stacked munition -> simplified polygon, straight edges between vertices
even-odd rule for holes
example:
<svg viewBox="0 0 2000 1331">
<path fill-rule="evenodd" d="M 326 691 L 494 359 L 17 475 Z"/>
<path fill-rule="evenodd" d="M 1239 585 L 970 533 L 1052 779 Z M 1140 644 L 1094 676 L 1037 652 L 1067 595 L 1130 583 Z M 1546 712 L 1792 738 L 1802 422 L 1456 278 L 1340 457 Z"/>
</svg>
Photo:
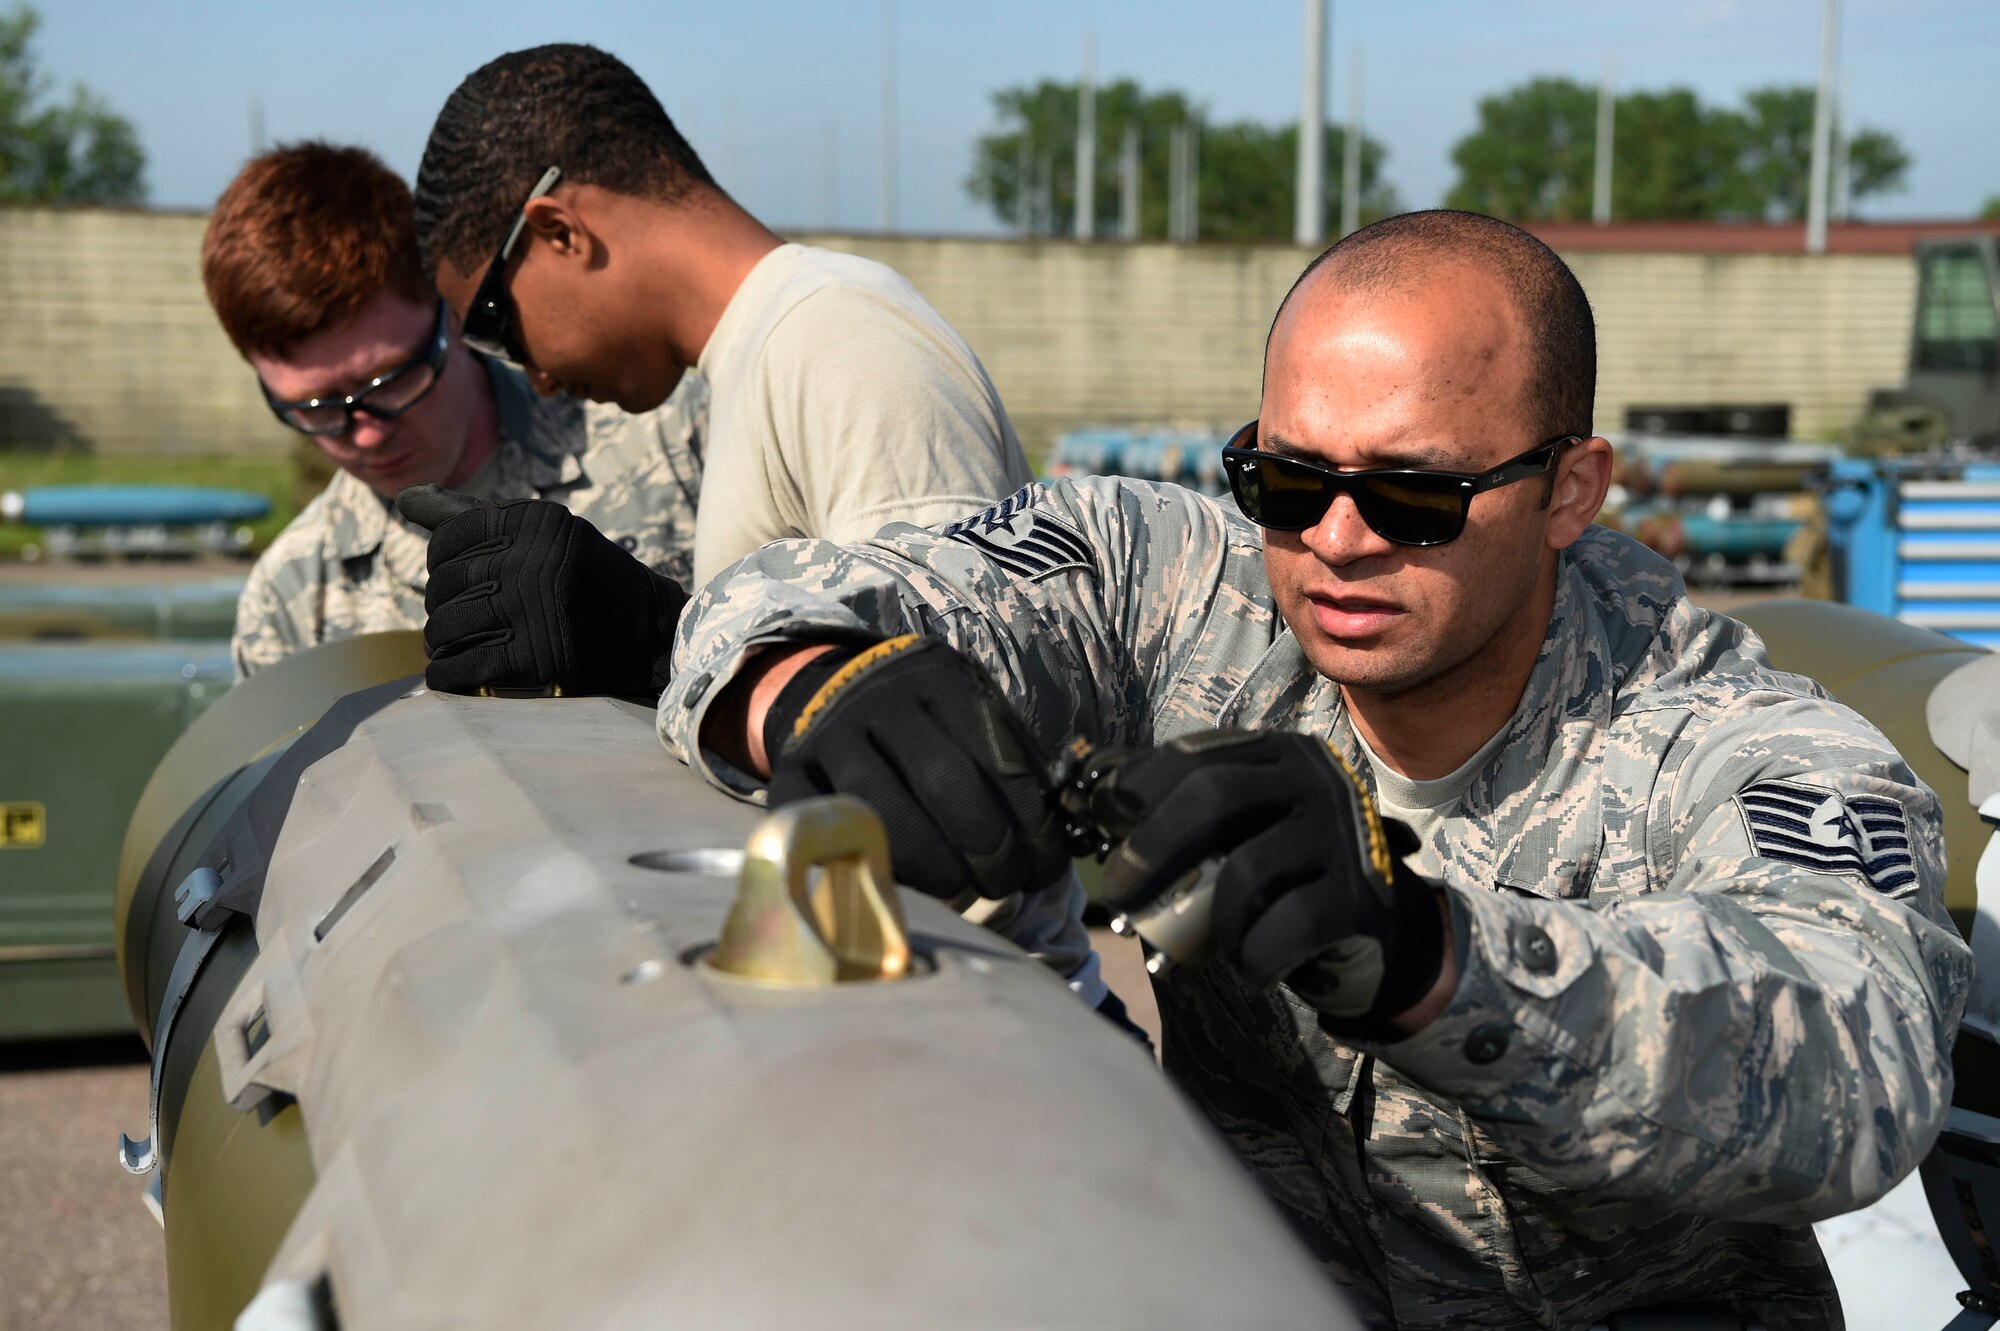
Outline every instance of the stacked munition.
<svg viewBox="0 0 2000 1331">
<path fill-rule="evenodd" d="M 1797 581 L 1800 575 L 1797 556 L 1803 532 L 1818 523 L 1818 488 L 1836 452 L 1830 447 L 1769 442 L 1756 444 L 1667 439 L 1635 433 L 1618 441 L 1611 497 L 1601 520 L 1624 531 L 1675 562 L 1692 582 L 1735 584 Z"/>
<path fill-rule="evenodd" d="M 1178 484 L 1215 497 L 1226 493 L 1228 486 L 1222 471 L 1220 452 L 1231 432 L 1205 429 L 1169 428 L 1152 429 L 1092 428 L 1067 433 L 1058 440 L 1047 470 L 1050 478 L 1114 475 Z"/>
<path fill-rule="evenodd" d="M 649 709 L 610 699 L 492 700 L 433 695 L 420 686 L 415 636 L 399 633 L 321 647 L 250 678 L 195 722 L 160 766 L 136 810 L 120 862 L 120 964 L 134 1013 L 153 1046 L 153 1121 L 123 1148 L 129 1169 L 152 1172 L 163 1209 L 175 1327 L 981 1327 L 1354 1325 L 1331 1286 L 1205 1124 L 1170 1090 L 1145 1050 L 1099 1019 L 1038 964 L 934 901 L 893 887 L 880 825 L 854 801 L 818 801 L 766 816 L 712 792 L 661 748 Z"/>
</svg>

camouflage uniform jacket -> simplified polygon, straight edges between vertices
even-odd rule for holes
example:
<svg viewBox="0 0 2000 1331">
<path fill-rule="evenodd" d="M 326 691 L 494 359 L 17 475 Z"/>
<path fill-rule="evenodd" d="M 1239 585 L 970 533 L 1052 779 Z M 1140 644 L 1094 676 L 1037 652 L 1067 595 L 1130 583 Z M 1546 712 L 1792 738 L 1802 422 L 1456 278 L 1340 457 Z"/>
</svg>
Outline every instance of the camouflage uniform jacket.
<svg viewBox="0 0 2000 1331">
<path fill-rule="evenodd" d="M 1166 1068 L 1226 1136 L 1314 1253 L 1374 1323 L 1407 1327 L 1583 1327 L 1622 1307 L 1727 1299 L 1773 1330 L 1840 1324 L 1837 1296 L 1807 1222 L 1869 1203 L 1917 1164 L 1941 1124 L 1951 1086 L 1948 1052 L 1968 977 L 1968 953 L 1943 912 L 1939 807 L 1878 731 L 1809 681 L 1770 668 L 1757 638 L 1733 619 L 1692 607 L 1673 568 L 1626 538 L 1596 527 L 1560 558 L 1555 612 L 1507 738 L 1435 838 L 1456 926 L 1457 996 L 1427 1028 L 1390 1045 L 1344 1045 L 1286 988 L 1252 992 L 1219 965 L 1173 971 L 1159 986 Z M 831 632 L 936 633 L 983 663 L 1050 745 L 1079 732 L 1100 743 L 1147 744 L 1211 726 L 1296 729 L 1329 736 L 1366 773 L 1337 688 L 1315 673 L 1273 607 L 1256 530 L 1215 503 L 1172 486 L 1102 479 L 1029 487 L 978 517 L 930 532 L 899 525 L 853 547 L 792 540 L 767 547 L 710 585 L 683 623 L 678 676 L 660 705 L 662 737 L 731 789 L 746 779 L 692 746 L 705 710 L 750 647 Z"/>
<path fill-rule="evenodd" d="M 707 384 L 692 374 L 659 409 L 634 417 L 609 406 L 537 396 L 517 370 L 480 358 L 492 382 L 500 435 L 482 496 L 497 501 L 536 497 L 563 503 L 654 569 L 685 583 L 691 575 L 695 511 L 702 478 L 702 441 L 706 428 Z M 399 518 L 388 503 L 347 472 L 339 472 L 258 559 L 239 602 L 232 652 L 238 679 L 308 646 L 367 633 L 422 627 L 429 534 Z"/>
</svg>

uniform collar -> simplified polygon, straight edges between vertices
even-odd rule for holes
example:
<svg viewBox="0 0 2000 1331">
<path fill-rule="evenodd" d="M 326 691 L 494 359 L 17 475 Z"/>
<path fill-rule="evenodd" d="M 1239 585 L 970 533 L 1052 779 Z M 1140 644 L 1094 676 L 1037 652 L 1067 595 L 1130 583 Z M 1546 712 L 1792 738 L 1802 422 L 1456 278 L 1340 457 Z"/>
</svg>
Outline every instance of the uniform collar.
<svg viewBox="0 0 2000 1331">
<path fill-rule="evenodd" d="M 345 471 L 337 471 L 319 499 L 327 516 L 327 551 L 334 559 L 345 560 L 373 554 L 379 550 L 392 519 L 390 503 L 377 495 L 366 485 Z"/>
<path fill-rule="evenodd" d="M 566 396 L 543 397 L 535 392 L 523 373 L 504 363 L 476 356 L 474 360 L 486 370 L 492 387 L 498 425 L 497 447 L 505 450 L 498 471 L 503 492 L 498 498 L 520 498 L 579 482 L 585 477 L 581 459 L 587 443 L 583 404 Z M 504 492 L 525 485 L 526 493 L 517 494 Z"/>
<path fill-rule="evenodd" d="M 543 398 L 535 393 L 522 372 L 475 354 L 473 361 L 487 373 L 496 409 L 497 433 L 495 444 L 496 500 L 531 497 L 584 480 L 582 456 L 588 441 L 581 404 L 565 397 Z M 348 472 L 338 471 L 321 498 L 328 516 L 328 551 L 333 558 L 344 560 L 378 553 L 391 524 L 421 536 L 422 532 L 393 513 L 393 506 Z"/>
<path fill-rule="evenodd" d="M 1483 831 L 1490 844 L 1467 847 L 1480 864 L 1492 864 L 1492 881 L 1547 897 L 1573 897 L 1586 891 L 1601 849 L 1603 762 L 1617 673 L 1605 627 L 1570 549 L 1559 555 L 1557 597 L 1543 646 L 1500 750 L 1467 788 L 1464 807 L 1475 842 Z"/>
<path fill-rule="evenodd" d="M 1595 609 L 1592 593 L 1568 549 L 1558 559 L 1556 598 L 1540 652 L 1521 699 L 1491 760 L 1473 777 L 1462 798 L 1463 821 L 1455 822 L 1452 858 L 1480 880 L 1555 898 L 1582 892 L 1596 868 L 1598 843 L 1577 844 L 1576 830 L 1597 826 L 1602 784 L 1600 765 L 1615 685 L 1609 642 Z M 1317 681 L 1330 695 L 1334 711 L 1328 737 L 1365 781 L 1370 770 L 1338 690 L 1330 681 Z M 1290 634 L 1285 634 L 1292 655 L 1310 671 Z"/>
</svg>

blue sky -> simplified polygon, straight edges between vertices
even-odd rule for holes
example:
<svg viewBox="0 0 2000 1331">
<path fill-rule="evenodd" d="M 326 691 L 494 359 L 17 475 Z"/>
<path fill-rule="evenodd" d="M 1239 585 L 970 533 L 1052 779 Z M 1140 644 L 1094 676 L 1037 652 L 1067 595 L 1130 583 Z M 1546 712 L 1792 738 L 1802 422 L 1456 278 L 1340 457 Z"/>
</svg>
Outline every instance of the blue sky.
<svg viewBox="0 0 2000 1331">
<path fill-rule="evenodd" d="M 85 80 L 136 122 L 149 156 L 153 202 L 164 207 L 206 207 L 249 152 L 250 100 L 259 99 L 271 140 L 319 135 L 367 144 L 412 175 L 437 108 L 463 75 L 499 52 L 548 41 L 586 40 L 619 54 L 645 77 L 730 190 L 778 227 L 874 226 L 880 161 L 881 0 L 767 0 L 705 5 L 576 0 L 566 5 L 367 3 L 296 6 L 228 0 L 164 4 L 109 0 L 42 0 L 41 67 L 57 81 Z M 1389 146 L 1387 173 L 1408 206 L 1436 204 L 1452 182 L 1449 147 L 1475 124 L 1477 98 L 1544 72 L 1595 81 L 1611 57 L 1621 89 L 1686 85 L 1719 102 L 1769 82 L 1813 82 L 1818 62 L 1820 0 L 1335 0 L 1331 108 L 1344 118 L 1351 45 L 1364 46 L 1364 126 Z M 1086 34 L 1096 35 L 1099 76 L 1189 90 L 1216 120 L 1284 121 L 1298 116 L 1300 0 L 1018 0 L 1002 5 L 951 0 L 896 0 L 900 225 L 911 231 L 982 231 L 993 225 L 962 191 L 975 138 L 992 124 L 990 92 L 1018 82 L 1076 76 Z M 1966 216 L 2000 191 L 2000 0 L 1844 0 L 1841 49 L 1856 122 L 1894 132 L 1916 158 L 1906 191 L 1863 207 L 1864 217 Z"/>
</svg>

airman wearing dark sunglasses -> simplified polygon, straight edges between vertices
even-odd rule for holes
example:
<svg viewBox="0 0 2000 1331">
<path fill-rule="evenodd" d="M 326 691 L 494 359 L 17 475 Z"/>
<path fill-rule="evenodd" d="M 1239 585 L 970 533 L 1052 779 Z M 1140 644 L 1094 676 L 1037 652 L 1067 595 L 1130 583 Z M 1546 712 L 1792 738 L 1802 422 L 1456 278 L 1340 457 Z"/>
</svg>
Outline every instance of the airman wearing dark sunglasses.
<svg viewBox="0 0 2000 1331">
<path fill-rule="evenodd" d="M 466 346 L 453 317 L 423 273 L 414 235 L 409 186 L 366 150 L 309 141 L 278 148 L 250 161 L 219 198 L 202 248 L 204 286 L 224 328 L 256 373 L 265 404 L 280 423 L 313 442 L 339 471 L 258 560 L 240 600 L 232 651 L 240 677 L 304 648 L 361 633 L 423 626 L 428 532 L 399 518 L 389 503 L 398 490 L 424 482 L 452 484 L 492 501 L 541 498 L 578 512 L 642 568 L 685 579 L 690 572 L 706 396 L 698 378 L 658 411 L 638 416 L 568 398 L 539 398 L 517 371 Z"/>
<path fill-rule="evenodd" d="M 1278 312 L 1267 347 L 1261 416 L 1225 453 L 1238 512 L 1176 487 L 1108 478 L 1035 485 L 960 522 L 853 546 L 794 541 L 765 549 L 704 589 L 658 717 L 663 739 L 724 789 L 781 802 L 829 791 L 860 793 L 883 813 L 899 878 L 926 891 L 1001 893 L 1043 880 L 1078 789 L 1106 837 L 1105 885 L 1118 909 L 1139 909 L 1201 867 L 1213 875 L 1211 959 L 1157 974 L 1167 1070 L 1229 1139 L 1304 1240 L 1376 1325 L 1407 1327 L 1622 1326 L 1631 1311 L 1679 1304 L 1672 1326 L 1798 1328 L 1838 1325 L 1838 1300 L 1809 1223 L 1879 1198 L 1925 1155 L 1950 1098 L 1949 1048 L 1969 974 L 1969 955 L 1944 912 L 1940 808 L 1881 734 L 1806 679 L 1776 672 L 1741 623 L 1692 605 L 1672 565 L 1593 521 L 1609 485 L 1610 449 L 1591 429 L 1596 347 L 1588 302 L 1564 263 L 1524 231 L 1468 213 L 1394 217 L 1347 238 L 1309 267 Z"/>
<path fill-rule="evenodd" d="M 872 259 L 784 241 L 723 190 L 637 73 L 610 54 L 582 44 L 557 44 L 504 54 L 466 77 L 439 112 L 416 180 L 417 234 L 440 289 L 463 317 L 468 341 L 520 364 L 537 386 L 646 411 L 664 399 L 685 372 L 698 369 L 711 389 L 707 503 L 698 516 L 694 575 L 699 582 L 770 539 L 809 535 L 861 540 L 893 521 L 927 525 L 1010 492 L 1032 475 L 998 394 L 970 347 L 903 277 Z"/>
</svg>

